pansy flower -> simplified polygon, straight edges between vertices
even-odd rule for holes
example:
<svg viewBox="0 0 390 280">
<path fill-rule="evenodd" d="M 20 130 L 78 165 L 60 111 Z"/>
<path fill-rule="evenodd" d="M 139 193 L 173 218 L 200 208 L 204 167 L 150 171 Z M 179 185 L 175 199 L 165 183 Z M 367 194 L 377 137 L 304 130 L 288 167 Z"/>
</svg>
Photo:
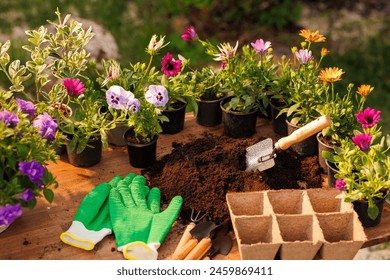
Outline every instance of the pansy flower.
<svg viewBox="0 0 390 280">
<path fill-rule="evenodd" d="M 119 110 L 124 110 L 126 107 L 129 100 L 134 98 L 134 94 L 131 92 L 126 90 L 120 86 L 116 85 L 112 85 L 106 92 L 106 100 L 108 105 L 113 108 Z"/>
<path fill-rule="evenodd" d="M 169 99 L 167 90 L 164 86 L 160 85 L 150 85 L 145 95 L 146 100 L 150 103 L 154 104 L 156 106 L 161 107 L 165 106 Z"/>
<path fill-rule="evenodd" d="M 128 110 L 129 110 L 134 114 L 138 113 L 140 109 L 140 101 L 138 99 L 134 98 L 129 100 L 128 99 L 127 106 Z"/>
</svg>

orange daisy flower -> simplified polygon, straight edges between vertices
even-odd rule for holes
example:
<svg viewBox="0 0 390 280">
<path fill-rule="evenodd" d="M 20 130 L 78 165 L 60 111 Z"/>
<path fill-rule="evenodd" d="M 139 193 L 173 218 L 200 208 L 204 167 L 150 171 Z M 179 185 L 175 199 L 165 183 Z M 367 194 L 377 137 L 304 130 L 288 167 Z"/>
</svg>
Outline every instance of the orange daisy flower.
<svg viewBox="0 0 390 280">
<path fill-rule="evenodd" d="M 331 52 L 326 48 L 322 48 L 321 51 L 321 57 L 323 57 L 329 54 Z"/>
<path fill-rule="evenodd" d="M 357 93 L 362 96 L 366 96 L 370 94 L 374 89 L 374 87 L 370 87 L 372 86 L 365 84 L 363 84 L 359 86 L 357 90 Z"/>
<path fill-rule="evenodd" d="M 319 77 L 324 83 L 328 82 L 332 83 L 337 81 L 342 79 L 341 78 L 342 74 L 344 74 L 344 72 L 340 69 L 336 67 L 331 68 L 331 67 L 327 68 L 326 68 L 320 72 L 320 77 Z"/>
<path fill-rule="evenodd" d="M 299 34 L 301 37 L 305 38 L 305 41 L 310 42 L 324 42 L 326 41 L 326 37 L 320 34 L 318 30 L 313 32 L 307 29 L 302 29 Z"/>
</svg>

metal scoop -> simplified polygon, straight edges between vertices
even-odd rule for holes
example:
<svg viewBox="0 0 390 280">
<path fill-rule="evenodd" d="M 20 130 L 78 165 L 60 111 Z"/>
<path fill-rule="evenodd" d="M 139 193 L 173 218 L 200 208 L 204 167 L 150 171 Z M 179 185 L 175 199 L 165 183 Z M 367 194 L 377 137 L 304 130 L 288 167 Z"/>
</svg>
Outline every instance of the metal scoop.
<svg viewBox="0 0 390 280">
<path fill-rule="evenodd" d="M 271 138 L 268 138 L 253 145 L 247 148 L 246 149 L 246 171 L 251 171 L 257 169 L 261 171 L 271 168 L 275 165 L 275 159 L 278 151 L 285 150 L 289 148 L 292 144 L 298 143 L 317 133 L 326 127 L 328 127 L 331 123 L 329 116 L 324 115 L 294 131 L 293 133 L 285 137 L 281 138 L 273 145 L 273 142 Z"/>
</svg>

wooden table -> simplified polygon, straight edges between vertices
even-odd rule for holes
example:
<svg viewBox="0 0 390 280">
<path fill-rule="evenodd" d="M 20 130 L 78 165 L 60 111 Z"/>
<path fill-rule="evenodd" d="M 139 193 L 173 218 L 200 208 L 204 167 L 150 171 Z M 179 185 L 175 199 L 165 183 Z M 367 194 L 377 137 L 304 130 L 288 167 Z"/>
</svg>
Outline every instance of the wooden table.
<svg viewBox="0 0 390 280">
<path fill-rule="evenodd" d="M 59 238 L 60 234 L 68 229 L 82 199 L 92 188 L 102 182 L 108 181 L 115 175 L 124 176 L 131 172 L 141 174 L 140 170 L 132 167 L 129 163 L 126 147 L 111 147 L 104 149 L 101 162 L 95 166 L 87 168 L 78 168 L 69 164 L 65 154 L 54 164 L 50 164 L 49 168 L 57 178 L 60 186 L 54 190 L 55 194 L 54 202 L 50 204 L 43 199 L 39 199 L 36 207 L 30 211 L 25 209 L 22 216 L 0 235 L 0 259 L 43 259 L 47 260 L 54 259 L 96 259 L 123 260 L 123 255 L 116 250 L 115 240 L 113 235 L 106 237 L 91 251 L 86 251 L 64 244 Z M 158 159 L 172 151 L 171 142 L 176 141 L 185 142 L 201 136 L 202 132 L 206 131 L 220 135 L 224 132 L 222 125 L 212 128 L 203 127 L 197 124 L 192 114 L 187 113 L 183 132 L 176 135 L 161 135 L 157 143 Z M 364 230 L 368 239 L 362 247 L 366 247 L 390 241 L 390 212 L 387 204 L 380 226 Z M 159 259 L 169 259 L 177 244 L 186 225 L 176 223 L 171 229 L 159 250 Z M 271 137 L 275 142 L 279 137 L 273 131 L 269 120 L 259 118 L 257 122 L 257 134 L 266 137 Z M 240 259 L 236 243 L 234 240 L 232 249 L 228 256 L 217 255 L 217 259 Z"/>
</svg>

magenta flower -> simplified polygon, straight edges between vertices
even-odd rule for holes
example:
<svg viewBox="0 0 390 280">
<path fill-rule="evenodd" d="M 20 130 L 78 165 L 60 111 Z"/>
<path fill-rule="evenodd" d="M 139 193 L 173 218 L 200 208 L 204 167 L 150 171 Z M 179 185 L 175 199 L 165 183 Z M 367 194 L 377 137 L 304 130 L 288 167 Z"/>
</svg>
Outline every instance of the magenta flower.
<svg viewBox="0 0 390 280">
<path fill-rule="evenodd" d="M 27 176 L 28 176 L 31 181 L 31 182 L 36 183 L 40 185 L 42 185 L 41 177 L 42 178 L 43 177 L 45 168 L 39 163 L 35 160 L 33 160 L 29 162 L 19 162 L 18 167 L 19 171 L 23 174 Z"/>
<path fill-rule="evenodd" d="M 182 35 L 181 36 L 182 39 L 188 41 L 190 41 L 196 38 L 197 34 L 195 30 L 194 26 L 190 25 L 186 27 Z"/>
<path fill-rule="evenodd" d="M 33 122 L 33 127 L 38 128 L 39 132 L 39 135 L 43 138 L 53 141 L 55 138 L 55 133 L 57 129 L 57 124 L 56 119 L 55 117 L 51 117 L 47 112 L 43 112 L 45 113 L 38 115 L 36 119 Z"/>
<path fill-rule="evenodd" d="M 135 99 L 130 99 L 127 103 L 127 108 L 134 114 L 138 113 L 140 109 L 140 101 L 138 99 L 134 98 Z"/>
<path fill-rule="evenodd" d="M 300 64 L 307 64 L 310 60 L 312 57 L 312 51 L 310 51 L 306 49 L 300 49 L 300 50 L 295 52 L 295 55 Z"/>
<path fill-rule="evenodd" d="M 372 138 L 372 137 L 368 132 L 367 134 L 363 133 L 358 135 L 357 135 L 353 137 L 352 138 L 353 143 L 361 149 L 361 150 L 365 152 L 369 150 Z"/>
<path fill-rule="evenodd" d="M 359 123 L 363 125 L 361 126 L 365 129 L 366 128 L 370 128 L 374 126 L 380 121 L 380 117 L 381 111 L 373 109 L 369 107 L 368 106 L 365 110 L 361 111 L 357 114 L 356 113 L 356 117 Z"/>
<path fill-rule="evenodd" d="M 150 85 L 145 95 L 146 100 L 150 103 L 155 104 L 153 105 L 161 107 L 165 106 L 169 99 L 167 90 L 164 86 L 160 85 Z"/>
<path fill-rule="evenodd" d="M 85 89 L 84 85 L 81 81 L 77 79 L 65 78 L 63 81 L 64 85 L 69 96 L 73 97 L 75 96 L 79 96 L 84 93 L 86 89 Z"/>
<path fill-rule="evenodd" d="M 181 70 L 182 61 L 180 60 L 175 60 L 172 55 L 172 54 L 168 52 L 163 58 L 162 61 L 162 66 L 161 71 L 168 77 L 174 76 L 178 74 Z"/>
<path fill-rule="evenodd" d="M 339 190 L 340 191 L 344 191 L 347 187 L 345 180 L 341 179 L 337 179 L 335 183 L 335 188 Z"/>
<path fill-rule="evenodd" d="M 251 45 L 257 53 L 262 54 L 264 54 L 268 52 L 268 50 L 271 46 L 271 42 L 269 41 L 264 42 L 264 40 L 262 39 L 258 39 L 253 43 L 252 41 Z"/>
<path fill-rule="evenodd" d="M 16 203 L 18 204 L 12 205 L 8 204 L 2 207 L 0 207 L 0 225 L 9 225 L 19 217 L 22 215 L 22 211 L 20 203 Z"/>
<path fill-rule="evenodd" d="M 23 100 L 24 99 L 16 98 L 15 100 L 18 106 L 19 111 L 26 114 L 31 118 L 33 117 L 36 111 L 34 104 L 32 102 Z"/>
<path fill-rule="evenodd" d="M 0 121 L 3 121 L 7 127 L 12 127 L 12 128 L 18 125 L 19 121 L 19 120 L 18 116 L 14 113 L 10 113 L 9 111 L 5 110 L 1 111 L 0 112 Z"/>
</svg>

